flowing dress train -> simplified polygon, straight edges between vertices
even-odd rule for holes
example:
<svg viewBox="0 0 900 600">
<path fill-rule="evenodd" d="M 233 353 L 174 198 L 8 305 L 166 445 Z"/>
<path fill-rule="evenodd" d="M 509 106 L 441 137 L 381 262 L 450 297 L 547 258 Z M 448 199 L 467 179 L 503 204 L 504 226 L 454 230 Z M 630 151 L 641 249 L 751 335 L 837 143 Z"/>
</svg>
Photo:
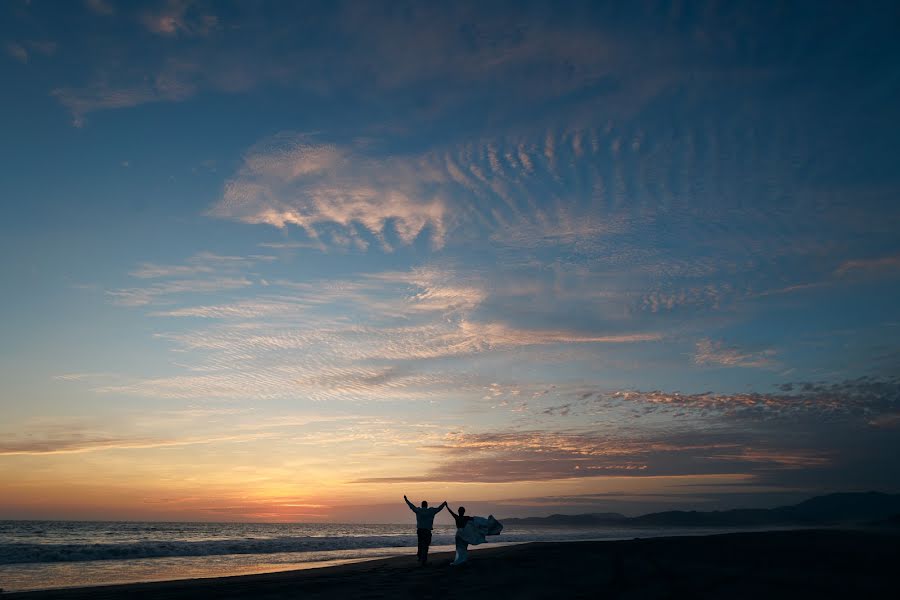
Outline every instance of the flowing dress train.
<svg viewBox="0 0 900 600">
<path fill-rule="evenodd" d="M 474 517 L 467 523 L 465 527 L 457 529 L 455 540 L 456 544 L 456 557 L 452 564 L 456 565 L 464 563 L 468 558 L 468 544 L 477 545 L 484 543 L 487 535 L 499 535 L 503 528 L 502 524 L 491 515 L 487 518 L 479 517 Z"/>
</svg>

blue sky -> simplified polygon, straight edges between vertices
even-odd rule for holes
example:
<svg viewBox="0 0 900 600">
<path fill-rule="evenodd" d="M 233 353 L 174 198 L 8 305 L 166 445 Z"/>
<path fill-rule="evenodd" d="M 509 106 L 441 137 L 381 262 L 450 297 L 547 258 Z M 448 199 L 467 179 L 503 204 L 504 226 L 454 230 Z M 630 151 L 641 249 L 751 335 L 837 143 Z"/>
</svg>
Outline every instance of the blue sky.
<svg viewBox="0 0 900 600">
<path fill-rule="evenodd" d="M 876 488 L 898 492 L 900 329 L 900 169 L 898 8 L 880 3 L 732 3 L 368 3 L 44 2 L 9 1 L 2 6 L 2 163 L 0 394 L 0 481 L 13 492 L 0 505 L 0 516 L 253 519 L 348 519 L 362 496 L 382 505 L 377 518 L 393 519 L 393 499 L 405 493 L 453 498 L 517 514 L 772 504 L 826 491 Z"/>
</svg>

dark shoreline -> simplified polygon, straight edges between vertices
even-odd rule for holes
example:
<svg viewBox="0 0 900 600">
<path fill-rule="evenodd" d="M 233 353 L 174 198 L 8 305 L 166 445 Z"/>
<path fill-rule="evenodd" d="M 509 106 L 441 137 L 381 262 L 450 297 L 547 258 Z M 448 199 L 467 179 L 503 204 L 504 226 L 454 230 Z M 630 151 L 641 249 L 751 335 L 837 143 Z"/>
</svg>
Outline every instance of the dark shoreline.
<svg viewBox="0 0 900 600">
<path fill-rule="evenodd" d="M 451 553 L 435 553 L 430 566 L 419 569 L 413 556 L 389 558 L 320 568 L 251 575 L 2 594 L 4 598 L 81 600 L 89 598 L 170 599 L 205 598 L 467 598 L 572 598 L 593 597 L 616 598 L 900 598 L 900 536 L 895 532 L 804 530 L 722 534 L 706 536 L 635 539 L 623 541 L 535 543 L 479 549 L 473 552 L 469 565 L 450 567 Z"/>
</svg>

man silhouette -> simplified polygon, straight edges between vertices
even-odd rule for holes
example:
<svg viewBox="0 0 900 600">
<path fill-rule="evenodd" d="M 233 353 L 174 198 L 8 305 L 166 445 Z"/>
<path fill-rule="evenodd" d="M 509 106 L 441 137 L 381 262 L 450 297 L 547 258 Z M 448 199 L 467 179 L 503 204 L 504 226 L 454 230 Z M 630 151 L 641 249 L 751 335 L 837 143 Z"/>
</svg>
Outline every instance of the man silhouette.
<svg viewBox="0 0 900 600">
<path fill-rule="evenodd" d="M 447 504 L 446 500 L 436 508 L 429 508 L 427 501 L 423 500 L 420 507 L 414 506 L 404 494 L 404 499 L 409 507 L 416 515 L 417 527 L 418 549 L 417 555 L 420 565 L 424 566 L 427 562 L 428 552 L 432 537 L 432 533 L 434 516 L 444 508 Z"/>
</svg>

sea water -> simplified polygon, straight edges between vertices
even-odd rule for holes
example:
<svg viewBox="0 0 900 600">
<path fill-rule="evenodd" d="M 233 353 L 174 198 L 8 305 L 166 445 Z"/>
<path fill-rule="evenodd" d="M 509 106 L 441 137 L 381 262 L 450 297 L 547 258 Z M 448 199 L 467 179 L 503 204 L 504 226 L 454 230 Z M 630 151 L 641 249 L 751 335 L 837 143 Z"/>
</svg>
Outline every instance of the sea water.
<svg viewBox="0 0 900 600">
<path fill-rule="evenodd" d="M 143 522 L 8 521 L 0 521 L 0 590 L 15 591 L 259 573 L 315 567 L 394 556 L 415 554 L 416 538 L 414 524 L 315 524 Z M 585 529 L 509 526 L 488 544 L 633 538 L 706 533 L 710 530 L 609 528 Z M 439 525 L 434 531 L 432 551 L 453 550 L 454 528 Z"/>
</svg>

